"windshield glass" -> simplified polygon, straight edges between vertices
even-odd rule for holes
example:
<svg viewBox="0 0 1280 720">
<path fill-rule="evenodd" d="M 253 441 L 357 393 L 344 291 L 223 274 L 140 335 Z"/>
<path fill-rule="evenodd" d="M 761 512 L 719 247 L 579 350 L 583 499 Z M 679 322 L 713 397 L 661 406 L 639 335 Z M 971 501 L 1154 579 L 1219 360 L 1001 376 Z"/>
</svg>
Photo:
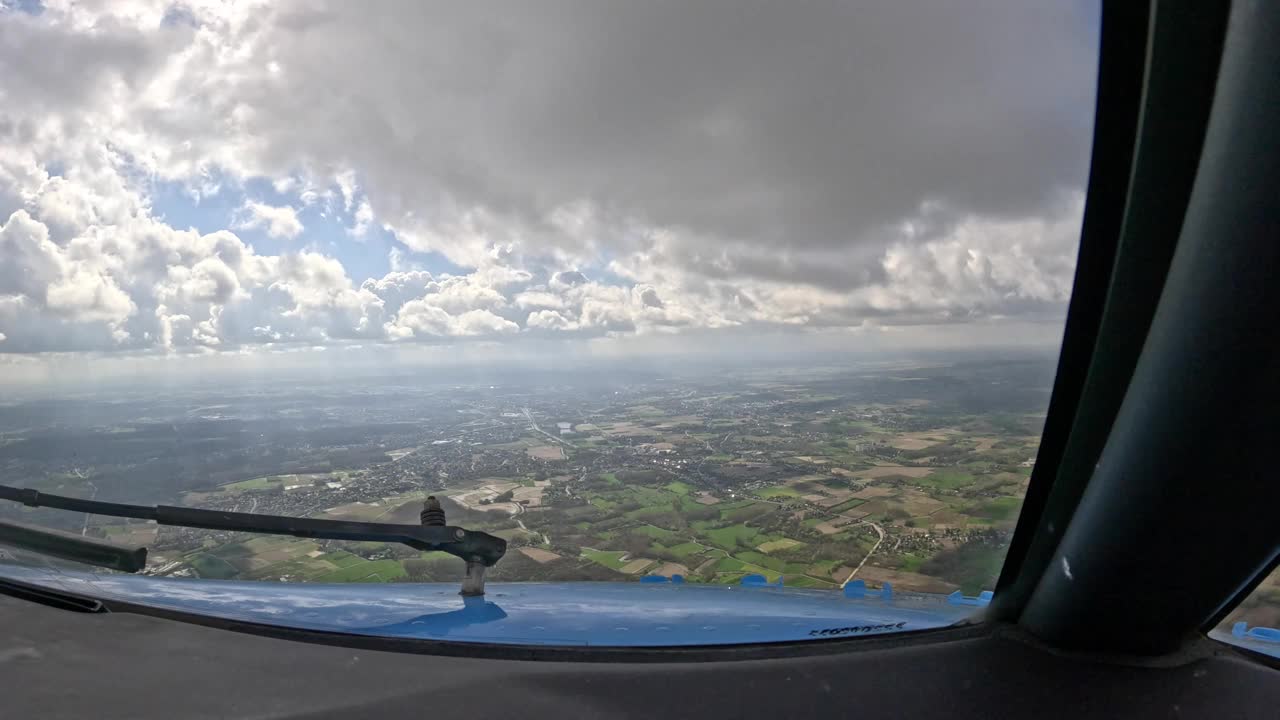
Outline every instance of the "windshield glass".
<svg viewBox="0 0 1280 720">
<path fill-rule="evenodd" d="M 719 628 L 716 642 L 832 637 L 947 625 L 989 602 L 1035 462 L 1073 278 L 1088 167 L 1097 62 L 1098 8 L 1090 3 L 854 3 L 829 9 L 681 3 L 87 3 L 0 3 L 0 461 L 5 486 L 80 499 L 327 520 L 466 529 L 506 541 L 495 563 L 433 530 L 413 537 L 266 534 L 181 520 L 173 511 L 129 516 L 0 500 L 0 517 L 149 553 L 140 573 L 120 574 L 11 542 L 0 576 L 199 612 L 270 613 L 287 601 L 329 609 L 326 629 L 519 642 L 673 643 L 682 628 Z M 282 582 L 318 585 L 306 600 L 286 600 Z M 654 623 L 637 641 L 621 618 Z M 459 599 L 457 587 L 487 590 L 481 602 Z M 598 626 L 572 625 L 593 609 L 606 617 Z"/>
</svg>

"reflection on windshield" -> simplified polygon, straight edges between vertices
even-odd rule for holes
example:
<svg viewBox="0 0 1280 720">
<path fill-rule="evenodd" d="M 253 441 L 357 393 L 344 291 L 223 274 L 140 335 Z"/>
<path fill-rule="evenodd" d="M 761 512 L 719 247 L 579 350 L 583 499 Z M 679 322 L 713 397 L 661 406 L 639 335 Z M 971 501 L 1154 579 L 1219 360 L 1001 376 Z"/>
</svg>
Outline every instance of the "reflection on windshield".
<svg viewBox="0 0 1280 720">
<path fill-rule="evenodd" d="M 402 622 L 385 625 L 360 628 L 352 628 L 353 632 L 402 636 L 447 637 L 452 631 L 477 625 L 501 620 L 508 617 L 499 605 L 479 597 L 462 597 L 461 601 L 463 605 L 461 609 L 421 615 Z"/>
<path fill-rule="evenodd" d="M 26 567 L 0 565 L 0 580 L 101 599 L 116 609 L 156 609 L 223 619 L 230 622 L 277 626 L 315 632 L 365 635 L 385 638 L 518 645 L 605 646 L 634 647 L 812 641 L 947 627 L 970 618 L 975 608 L 946 596 L 906 592 L 870 593 L 851 582 L 849 592 L 836 593 L 778 587 L 755 587 L 700 583 L 493 583 L 484 598 L 459 596 L 457 585 L 356 583 L 315 585 L 245 581 L 217 581 L 92 573 L 37 564 Z"/>
</svg>

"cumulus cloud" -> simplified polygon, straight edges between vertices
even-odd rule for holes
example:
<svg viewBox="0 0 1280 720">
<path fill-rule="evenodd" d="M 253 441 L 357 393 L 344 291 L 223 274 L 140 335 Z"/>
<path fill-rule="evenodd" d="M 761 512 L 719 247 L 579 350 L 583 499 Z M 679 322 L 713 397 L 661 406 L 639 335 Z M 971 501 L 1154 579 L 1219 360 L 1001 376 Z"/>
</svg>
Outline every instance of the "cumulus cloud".
<svg viewBox="0 0 1280 720">
<path fill-rule="evenodd" d="M 589 282 L 588 278 L 582 273 L 577 271 L 562 271 L 554 274 L 551 279 L 551 286 L 555 288 L 560 289 L 583 285 Z"/>
<path fill-rule="evenodd" d="M 374 219 L 372 209 L 367 200 L 362 200 L 359 205 L 354 216 L 354 225 L 347 230 L 353 237 L 364 237 L 373 223 Z"/>
<path fill-rule="evenodd" d="M 761 250 L 790 249 L 796 266 L 819 266 L 813 254 L 854 244 L 884 246 L 884 234 L 926 199 L 940 199 L 969 212 L 1000 217 L 1039 213 L 1056 188 L 1080 186 L 1087 160 L 1093 56 L 1090 9 L 1069 5 L 1013 3 L 983 11 L 933 3 L 795 8 L 727 3 L 567 3 L 556 8 L 418 3 L 375 14 L 349 3 L 278 4 L 259 10 L 254 24 L 219 15 L 204 16 L 195 43 L 172 63 L 204 81 L 184 112 L 153 132 L 192 141 L 177 164 L 156 158 L 160 172 L 180 171 L 188 162 L 219 162 L 242 174 L 286 174 L 301 162 L 319 168 L 359 167 L 372 211 L 416 249 L 437 251 L 472 266 L 496 247 L 511 246 L 522 252 L 588 257 L 605 245 L 645 243 L 645 228 L 669 230 L 685 254 L 723 258 L 735 271 L 770 278 L 780 264 L 760 261 Z M 349 178 L 342 194 L 349 209 L 355 190 Z M 477 53 L 476 38 L 503 50 Z"/>
<path fill-rule="evenodd" d="M 454 315 L 436 305 L 430 304 L 423 300 L 414 300 L 402 307 L 395 321 L 387 325 L 387 335 L 396 340 L 412 338 L 434 338 L 458 336 L 467 337 L 497 335 L 515 332 L 519 329 L 515 323 L 504 319 L 486 310 L 470 310 Z"/>
<path fill-rule="evenodd" d="M 561 314 L 553 310 L 541 310 L 530 313 L 527 317 L 526 324 L 527 328 L 538 329 L 561 330 L 573 329 L 574 325 Z"/>
<path fill-rule="evenodd" d="M 1070 293 L 1089 143 L 1096 47 L 1096 8 L 1033 1 L 975 8 L 926 3 L 807 7 L 677 2 L 524 4 L 394 3 L 378 11 L 333 0 L 172 4 L 161 0 L 116 4 L 50 0 L 42 13 L 0 12 L 0 301 L 0 353 L 64 350 L 193 351 L 291 343 L 443 341 L 452 338 L 635 336 L 730 327 L 860 328 L 1018 318 L 1057 323 Z M 221 197 L 235 210 L 218 232 L 183 229 L 157 209 L 157 186 L 173 183 L 194 199 Z M 339 241 L 360 249 L 376 225 L 394 236 L 389 273 L 353 276 Z M 236 233 L 249 228 L 289 243 L 289 252 L 261 253 Z M 444 257 L 451 272 L 419 270 L 423 252 Z"/>
<path fill-rule="evenodd" d="M 304 229 L 295 209 L 289 206 L 278 207 L 254 201 L 247 200 L 239 211 L 239 218 L 234 222 L 234 227 L 241 229 L 263 228 L 269 236 L 281 238 L 293 238 L 298 236 Z"/>
</svg>

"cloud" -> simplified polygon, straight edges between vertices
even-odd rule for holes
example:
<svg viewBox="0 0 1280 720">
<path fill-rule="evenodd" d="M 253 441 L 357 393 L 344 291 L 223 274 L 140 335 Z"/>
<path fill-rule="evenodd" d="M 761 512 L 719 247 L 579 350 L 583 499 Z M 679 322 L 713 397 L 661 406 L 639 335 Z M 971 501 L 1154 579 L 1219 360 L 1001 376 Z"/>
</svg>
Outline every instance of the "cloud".
<svg viewBox="0 0 1280 720">
<path fill-rule="evenodd" d="M 645 287 L 637 286 L 636 290 L 641 303 L 644 307 L 662 309 L 665 307 L 658 294 L 655 288 L 644 286 Z"/>
<path fill-rule="evenodd" d="M 560 295 L 544 290 L 530 290 L 517 294 L 514 299 L 514 304 L 521 308 L 548 308 L 559 309 L 565 307 L 565 299 Z"/>
<path fill-rule="evenodd" d="M 519 328 L 515 323 L 504 319 L 486 310 L 469 310 L 453 315 L 440 307 L 421 300 L 414 300 L 403 306 L 395 321 L 389 323 L 386 329 L 389 337 L 395 340 L 415 338 L 426 339 L 453 337 L 471 337 L 500 335 L 516 332 Z"/>
<path fill-rule="evenodd" d="M 374 219 L 372 209 L 367 200 L 362 200 L 359 205 L 354 216 L 354 225 L 347 231 L 353 236 L 359 238 L 364 237 L 373 223 Z"/>
<path fill-rule="evenodd" d="M 1071 288 L 1088 153 L 1096 56 L 1096 9 L 1066 4 L 1008 2 L 974 8 L 924 2 L 794 8 L 715 2 L 493 4 L 407 3 L 376 12 L 333 0 L 191 4 L 178 17 L 167 2 L 79 3 L 48 2 L 42 14 L 0 14 L 0 353 L 101 350 L 185 352 L 310 343 L 437 341 L 449 338 L 647 336 L 726 328 L 846 329 L 1003 321 L 1059 323 Z M 158 188 L 173 182 L 195 200 L 216 195 L 236 210 L 221 231 L 176 228 L 161 214 Z M 375 243 L 374 225 L 391 233 L 390 273 L 351 260 Z M 234 231 L 312 241 L 297 252 L 261 253 Z M 423 257 L 444 258 L 448 273 L 421 270 Z"/>
<path fill-rule="evenodd" d="M 149 130 L 175 144 L 188 137 L 191 150 L 173 165 L 157 158 L 161 173 L 180 171 L 190 162 L 222 164 L 243 175 L 280 175 L 302 163 L 347 179 L 342 194 L 349 210 L 356 192 L 349 167 L 358 167 L 371 209 L 415 249 L 442 252 L 456 262 L 472 266 L 496 247 L 529 254 L 589 258 L 602 249 L 648 244 L 656 230 L 684 257 L 717 258 L 734 272 L 769 279 L 792 268 L 821 268 L 822 254 L 854 244 L 880 249 L 892 242 L 892 229 L 928 199 L 971 213 L 999 218 L 1038 215 L 1058 189 L 1080 187 L 1086 167 L 1095 51 L 1087 8 L 1037 3 L 1009 3 L 983 12 L 933 3 L 821 8 L 740 7 L 735 3 L 560 3 L 558 8 L 416 4 L 373 14 L 345 2 L 270 5 L 249 25 L 211 14 L 173 66 L 203 81 L 184 112 Z M 791 264 L 761 261 L 780 250 L 790 251 Z M 491 43 L 503 51 L 478 53 L 472 38 Z M 864 277 L 863 267 L 845 267 L 846 278 Z M 874 267 L 874 251 L 860 259 Z"/>
<path fill-rule="evenodd" d="M 276 207 L 247 199 L 240 209 L 238 218 L 233 226 L 238 229 L 263 228 L 272 237 L 293 239 L 298 236 L 304 229 L 295 209 L 289 206 Z"/>
<path fill-rule="evenodd" d="M 539 310 L 529 314 L 526 320 L 526 327 L 536 329 L 565 330 L 574 328 L 574 324 L 572 323 L 559 313 L 553 310 Z"/>
<path fill-rule="evenodd" d="M 552 287 L 560 289 L 583 285 L 589 282 L 588 278 L 582 273 L 577 271 L 564 271 L 555 273 L 552 277 L 551 282 Z"/>
</svg>

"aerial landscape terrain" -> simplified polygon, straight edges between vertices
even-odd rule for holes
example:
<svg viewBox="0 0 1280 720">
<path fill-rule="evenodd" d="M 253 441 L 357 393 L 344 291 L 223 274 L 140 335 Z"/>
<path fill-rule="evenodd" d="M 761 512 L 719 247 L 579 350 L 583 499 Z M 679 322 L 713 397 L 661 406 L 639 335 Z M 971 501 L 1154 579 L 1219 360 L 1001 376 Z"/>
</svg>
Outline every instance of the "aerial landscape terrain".
<svg viewBox="0 0 1280 720">
<path fill-rule="evenodd" d="M 324 518 L 416 524 L 425 496 L 441 496 L 450 522 L 506 538 L 510 550 L 489 576 L 494 580 L 635 580 L 647 575 L 680 575 L 691 582 L 734 583 L 751 573 L 794 587 L 835 589 L 852 580 L 926 592 L 976 591 L 993 588 L 1033 469 L 1054 369 L 1051 356 L 1020 355 L 959 362 L 874 360 L 815 366 L 580 373 L 527 373 L 518 378 L 351 378 L 337 382 L 245 383 L 26 398 L 0 406 L 0 466 L 7 483 L 79 497 Z M 392 544 L 311 540 L 181 528 L 5 504 L 0 515 L 149 549 L 148 575 L 325 583 L 455 581 L 463 575 L 460 559 Z"/>
</svg>

